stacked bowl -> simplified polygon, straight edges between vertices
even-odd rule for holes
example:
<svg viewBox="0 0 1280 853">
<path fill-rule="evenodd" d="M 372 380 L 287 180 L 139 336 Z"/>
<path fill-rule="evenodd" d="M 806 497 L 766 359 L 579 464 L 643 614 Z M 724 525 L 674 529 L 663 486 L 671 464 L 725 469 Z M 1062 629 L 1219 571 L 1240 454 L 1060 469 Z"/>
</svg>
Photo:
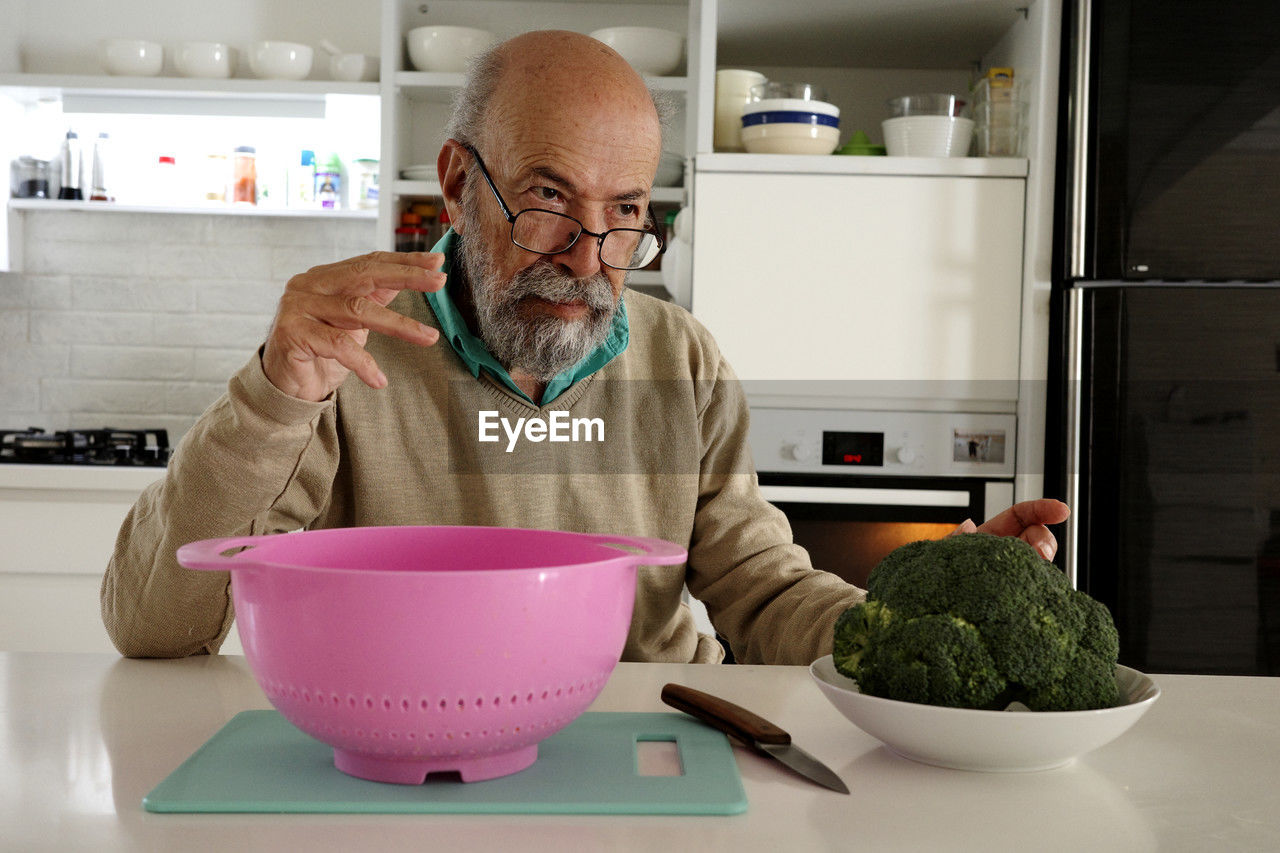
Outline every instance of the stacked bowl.
<svg viewBox="0 0 1280 853">
<path fill-rule="evenodd" d="M 839 108 L 823 99 L 821 91 L 809 84 L 766 82 L 752 88 L 752 100 L 743 107 L 741 141 L 748 153 L 812 154 L 827 155 L 835 150 L 839 142 Z"/>
<path fill-rule="evenodd" d="M 967 155 L 972 139 L 974 123 L 967 115 L 967 102 L 957 95 L 932 93 L 897 97 L 888 101 L 891 117 L 882 123 L 888 156 L 943 157 L 963 157 Z"/>
</svg>

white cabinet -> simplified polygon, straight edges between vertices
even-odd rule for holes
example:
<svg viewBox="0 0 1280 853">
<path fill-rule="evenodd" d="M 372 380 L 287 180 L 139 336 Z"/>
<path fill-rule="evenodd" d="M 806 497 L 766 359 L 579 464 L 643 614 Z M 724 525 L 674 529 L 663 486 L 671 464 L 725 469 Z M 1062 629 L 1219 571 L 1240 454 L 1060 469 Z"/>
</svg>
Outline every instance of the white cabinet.
<svg viewBox="0 0 1280 853">
<path fill-rule="evenodd" d="M 931 399 L 946 385 L 950 397 L 1001 395 L 1015 400 L 1019 346 L 1024 182 L 1022 161 L 964 161 L 971 174 L 938 174 L 932 163 L 924 162 L 915 174 L 871 172 L 880 163 L 900 169 L 907 161 L 824 158 L 810 166 L 789 157 L 786 172 L 749 170 L 760 159 L 718 156 L 701 158 L 695 183 L 693 313 L 710 328 L 736 372 L 744 380 L 858 381 L 872 384 L 871 397 Z"/>
</svg>

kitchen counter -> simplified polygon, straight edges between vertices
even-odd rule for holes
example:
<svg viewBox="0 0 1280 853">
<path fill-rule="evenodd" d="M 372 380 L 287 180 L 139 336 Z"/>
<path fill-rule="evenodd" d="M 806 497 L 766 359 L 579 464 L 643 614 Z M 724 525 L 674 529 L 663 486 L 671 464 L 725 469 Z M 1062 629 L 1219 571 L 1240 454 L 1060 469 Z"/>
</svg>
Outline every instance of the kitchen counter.
<svg viewBox="0 0 1280 853">
<path fill-rule="evenodd" d="M 1053 850 L 1278 849 L 1280 841 L 1280 678 L 1156 676 L 1164 694 L 1144 718 L 1121 738 L 1061 769 L 1027 774 L 987 774 L 933 768 L 898 757 L 846 721 L 821 695 L 804 667 L 621 664 L 592 707 L 596 711 L 671 711 L 658 698 L 667 681 L 689 684 L 745 705 L 792 732 L 796 742 L 836 770 L 854 793 L 846 797 L 812 785 L 742 748 L 734 749 L 749 802 L 747 813 L 730 817 L 378 815 L 195 815 L 147 813 L 140 804 L 144 795 L 240 710 L 270 707 L 242 657 L 220 656 L 171 661 L 124 660 L 110 655 L 9 652 L 0 659 L 0 848 L 30 850 L 347 850 L 377 845 L 379 849 L 630 850 L 800 850 L 1041 849 Z"/>
</svg>

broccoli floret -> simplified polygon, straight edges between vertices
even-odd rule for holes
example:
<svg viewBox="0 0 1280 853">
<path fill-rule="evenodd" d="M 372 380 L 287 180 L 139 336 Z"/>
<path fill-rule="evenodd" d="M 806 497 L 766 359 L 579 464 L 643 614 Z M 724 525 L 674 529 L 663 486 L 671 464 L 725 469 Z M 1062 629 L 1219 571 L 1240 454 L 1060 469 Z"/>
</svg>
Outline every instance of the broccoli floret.
<svg viewBox="0 0 1280 853">
<path fill-rule="evenodd" d="M 837 670 L 856 680 L 866 694 L 907 701 L 971 708 L 996 708 L 1018 699 L 1034 710 L 1073 710 L 1114 706 L 1118 700 L 1114 677 L 1119 639 L 1108 610 L 1085 594 L 1071 588 L 1062 572 L 1019 539 L 975 533 L 907 544 L 888 555 L 869 575 L 867 601 L 848 609 L 836 623 L 834 658 Z"/>
</svg>

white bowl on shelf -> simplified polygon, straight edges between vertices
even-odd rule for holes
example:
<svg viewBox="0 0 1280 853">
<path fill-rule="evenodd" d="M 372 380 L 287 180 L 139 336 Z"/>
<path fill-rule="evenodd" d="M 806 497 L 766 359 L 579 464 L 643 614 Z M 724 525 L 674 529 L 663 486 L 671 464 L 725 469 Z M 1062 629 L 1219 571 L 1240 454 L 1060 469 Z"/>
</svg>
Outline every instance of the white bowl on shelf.
<svg viewBox="0 0 1280 853">
<path fill-rule="evenodd" d="M 314 56 L 313 48 L 304 44 L 290 42 L 269 40 L 256 42 L 251 47 L 249 53 L 249 64 L 254 76 L 264 79 L 291 80 L 303 80 L 310 74 Z"/>
<path fill-rule="evenodd" d="M 669 187 L 679 185 L 682 179 L 685 165 L 683 156 L 665 151 L 661 153 L 658 169 L 654 181 L 654 187 Z"/>
<path fill-rule="evenodd" d="M 175 69 L 180 76 L 192 78 L 213 79 L 228 78 L 232 76 L 235 60 L 235 51 L 227 44 L 216 42 L 183 42 L 178 45 L 173 55 Z"/>
<path fill-rule="evenodd" d="M 886 148 L 889 156 L 933 157 L 938 158 L 967 156 L 973 135 L 974 122 L 970 118 L 936 115 L 915 115 L 888 119 L 882 122 Z"/>
<path fill-rule="evenodd" d="M 379 57 L 358 53 L 341 53 L 332 55 L 329 60 L 329 70 L 332 80 L 347 82 L 371 82 L 379 79 Z"/>
<path fill-rule="evenodd" d="M 742 109 L 742 114 L 766 112 L 799 112 L 823 114 L 838 118 L 840 114 L 839 108 L 835 105 L 828 102 L 817 100 L 793 98 L 771 98 L 773 99 L 754 100 L 745 104 Z"/>
<path fill-rule="evenodd" d="M 679 68 L 684 46 L 684 36 L 677 32 L 658 28 L 638 26 L 618 26 L 599 29 L 591 32 L 590 36 L 606 44 L 618 53 L 638 72 L 645 75 L 658 76 L 669 75 Z"/>
<path fill-rule="evenodd" d="M 103 42 L 101 46 L 100 57 L 103 67 L 109 74 L 119 76 L 156 76 L 161 72 L 163 65 L 163 45 L 152 41 L 128 39 L 110 39 Z"/>
<path fill-rule="evenodd" d="M 795 123 L 774 123 L 744 126 L 741 132 L 742 141 L 747 153 L 796 154 L 830 155 L 839 144 L 839 129 L 830 126 Z"/>
<path fill-rule="evenodd" d="M 449 73 L 465 71 L 472 58 L 488 49 L 496 43 L 496 36 L 492 32 L 476 28 L 457 26 L 430 25 L 411 29 L 406 35 L 406 43 L 410 61 L 416 70 L 426 72 L 445 72 Z"/>
</svg>

